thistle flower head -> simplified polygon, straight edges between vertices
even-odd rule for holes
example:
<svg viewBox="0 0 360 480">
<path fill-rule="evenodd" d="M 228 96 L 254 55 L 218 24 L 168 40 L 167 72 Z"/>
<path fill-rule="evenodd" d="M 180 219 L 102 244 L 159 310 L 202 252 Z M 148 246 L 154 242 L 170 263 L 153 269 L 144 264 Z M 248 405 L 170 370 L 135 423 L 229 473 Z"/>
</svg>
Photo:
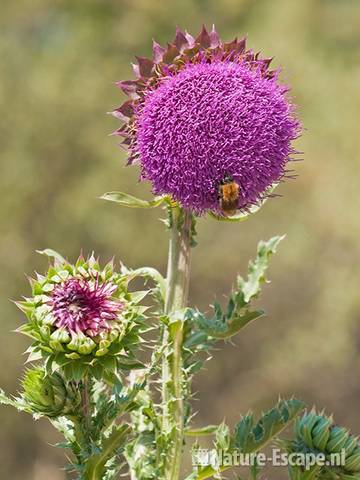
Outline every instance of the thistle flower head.
<svg viewBox="0 0 360 480">
<path fill-rule="evenodd" d="M 45 276 L 39 275 L 31 281 L 33 296 L 17 303 L 27 316 L 28 322 L 18 330 L 33 338 L 34 342 L 29 351 L 31 360 L 44 357 L 51 372 L 58 367 L 65 369 L 67 376 L 79 379 L 91 368 L 93 373 L 100 377 L 103 369 L 114 370 L 121 367 L 121 358 L 133 357 L 133 353 L 139 342 L 139 334 L 144 327 L 143 316 L 144 307 L 139 306 L 127 289 L 127 280 L 125 276 L 115 272 L 113 262 L 108 263 L 103 269 L 93 256 L 86 260 L 81 256 L 74 266 L 60 257 L 49 269 Z"/>
<path fill-rule="evenodd" d="M 287 163 L 294 152 L 291 143 L 298 135 L 300 130 L 299 123 L 294 116 L 294 108 L 286 96 L 287 88 L 278 82 L 278 72 L 269 69 L 270 59 L 263 59 L 246 48 L 245 39 L 224 44 L 214 29 L 210 34 L 204 28 L 196 39 L 178 30 L 174 42 L 165 49 L 154 43 L 153 60 L 138 58 L 138 64 L 134 69 L 138 79 L 131 81 L 119 82 L 119 87 L 131 98 L 112 113 L 126 123 L 114 133 L 125 138 L 123 143 L 130 149 L 130 163 L 139 159 L 141 166 L 141 178 L 152 181 L 154 193 L 171 195 L 174 200 L 198 213 L 208 210 L 218 213 L 224 212 L 221 202 L 222 185 L 228 181 L 236 184 L 236 196 L 231 199 L 232 210 L 245 209 L 263 198 L 270 187 L 284 176 Z"/>
</svg>

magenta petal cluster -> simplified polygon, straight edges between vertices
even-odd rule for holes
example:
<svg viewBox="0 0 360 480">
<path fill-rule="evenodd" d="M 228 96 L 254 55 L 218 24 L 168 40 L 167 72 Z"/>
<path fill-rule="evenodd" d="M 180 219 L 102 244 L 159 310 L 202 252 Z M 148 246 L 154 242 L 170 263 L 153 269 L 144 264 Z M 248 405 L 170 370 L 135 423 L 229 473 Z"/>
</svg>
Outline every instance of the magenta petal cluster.
<svg viewBox="0 0 360 480">
<path fill-rule="evenodd" d="M 93 337 L 103 332 L 111 329 L 111 322 L 117 319 L 119 314 L 123 309 L 123 304 L 116 300 L 112 299 L 112 295 L 118 287 L 111 283 L 101 283 L 97 280 L 88 281 L 87 279 L 76 278 L 72 278 L 60 284 L 56 285 L 51 295 L 50 304 L 55 320 L 54 324 L 58 327 L 63 327 L 69 332 L 79 333 L 80 332 L 88 336 Z"/>
<path fill-rule="evenodd" d="M 300 134 L 300 125 L 294 114 L 294 107 L 286 96 L 288 88 L 278 82 L 278 72 L 269 70 L 270 59 L 262 59 L 250 50 L 246 50 L 245 40 L 223 43 L 214 29 L 210 34 L 204 28 L 196 39 L 178 30 L 174 42 L 165 50 L 155 43 L 153 60 L 138 58 L 139 64 L 135 70 L 138 77 L 136 81 L 119 82 L 119 85 L 131 98 L 113 113 L 126 123 L 115 133 L 124 137 L 124 142 L 130 149 L 130 161 L 139 160 L 141 167 L 141 178 L 151 181 L 154 193 L 171 195 L 174 200 L 198 213 L 209 210 L 221 213 L 219 206 L 219 187 L 225 179 L 232 179 L 238 186 L 237 209 L 246 209 L 263 198 L 271 186 L 281 180 L 286 173 L 286 166 L 293 153 L 292 142 Z"/>
</svg>

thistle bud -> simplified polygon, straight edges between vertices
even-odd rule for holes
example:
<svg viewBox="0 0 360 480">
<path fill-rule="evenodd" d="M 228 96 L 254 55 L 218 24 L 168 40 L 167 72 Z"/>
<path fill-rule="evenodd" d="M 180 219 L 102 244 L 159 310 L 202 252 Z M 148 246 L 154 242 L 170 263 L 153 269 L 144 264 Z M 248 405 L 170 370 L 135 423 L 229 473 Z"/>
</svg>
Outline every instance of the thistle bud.
<svg viewBox="0 0 360 480">
<path fill-rule="evenodd" d="M 31 280 L 33 296 L 18 305 L 27 314 L 28 322 L 18 330 L 33 338 L 34 342 L 28 351 L 32 360 L 40 355 L 53 370 L 59 367 L 67 380 L 77 381 L 91 373 L 92 368 L 96 373 L 101 378 L 103 371 L 121 368 L 119 357 L 125 353 L 135 351 L 140 340 L 139 334 L 144 326 L 144 318 L 136 300 L 127 290 L 127 276 L 114 271 L 113 261 L 101 268 L 93 256 L 87 259 L 80 257 L 74 265 L 70 264 L 57 254 L 57 259 L 45 275 Z"/>
<path fill-rule="evenodd" d="M 331 460 L 332 454 L 342 454 L 344 462 L 341 466 L 337 465 L 335 466 L 327 465 L 322 467 L 316 478 L 323 478 L 321 479 L 333 478 L 347 480 L 351 478 L 355 479 L 360 478 L 360 446 L 358 442 L 358 438 L 354 436 L 345 428 L 334 424 L 333 419 L 317 412 L 313 410 L 307 413 L 301 418 L 297 420 L 295 427 L 295 439 L 288 444 L 288 450 L 292 452 L 303 453 L 313 452 L 314 454 L 321 453 L 325 454 L 326 460 Z"/>
<path fill-rule="evenodd" d="M 38 367 L 27 370 L 22 381 L 23 393 L 23 397 L 29 407 L 34 413 L 50 417 L 55 417 L 72 413 L 78 406 L 80 399 L 76 391 L 71 388 L 66 386 L 62 377 L 56 372 L 49 376 L 42 368 Z"/>
</svg>

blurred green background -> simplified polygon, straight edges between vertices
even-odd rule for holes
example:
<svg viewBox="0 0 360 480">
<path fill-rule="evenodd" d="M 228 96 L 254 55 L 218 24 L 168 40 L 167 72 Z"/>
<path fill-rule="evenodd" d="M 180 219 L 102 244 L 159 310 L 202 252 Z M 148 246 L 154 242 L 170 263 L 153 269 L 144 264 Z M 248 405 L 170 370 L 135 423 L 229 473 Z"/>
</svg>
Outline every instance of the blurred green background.
<svg viewBox="0 0 360 480">
<path fill-rule="evenodd" d="M 273 283 L 265 287 L 261 302 L 269 315 L 248 328 L 234 343 L 225 345 L 196 380 L 198 423 L 227 421 L 233 422 L 252 405 L 257 411 L 272 405 L 279 395 L 295 395 L 337 414 L 336 420 L 360 434 L 359 398 L 360 300 L 360 250 L 359 127 L 360 105 L 360 0 L 181 0 L 166 2 L 158 0 L 17 0 L 1 0 L 0 156 L 1 160 L 0 310 L 0 385 L 12 394 L 17 390 L 27 340 L 11 332 L 23 321 L 22 315 L 10 301 L 30 292 L 25 274 L 46 269 L 46 260 L 35 253 L 35 249 L 53 248 L 74 260 L 81 249 L 86 253 L 94 249 L 105 261 L 114 254 L 130 266 L 153 265 L 165 272 L 167 240 L 158 210 L 147 212 L 123 209 L 96 199 L 105 191 L 122 190 L 141 196 L 149 195 L 150 186 L 137 183 L 138 169 L 125 167 L 125 154 L 108 135 L 119 123 L 104 114 L 123 100 L 113 82 L 132 76 L 130 64 L 135 55 L 150 54 L 152 37 L 163 43 L 173 38 L 176 24 L 196 35 L 202 23 L 215 24 L 224 39 L 248 33 L 249 45 L 284 67 L 282 78 L 292 85 L 292 94 L 306 130 L 296 147 L 304 152 L 305 161 L 293 164 L 299 177 L 280 186 L 282 197 L 268 202 L 261 212 L 244 224 L 228 225 L 199 220 L 199 246 L 194 250 L 191 301 L 203 309 L 216 297 L 227 293 L 238 271 L 244 272 L 259 239 L 288 233 L 268 272 Z M 48 445 L 58 438 L 46 421 L 33 422 L 30 417 L 5 407 L 0 409 L 0 479 L 63 480 L 63 453 Z"/>
</svg>

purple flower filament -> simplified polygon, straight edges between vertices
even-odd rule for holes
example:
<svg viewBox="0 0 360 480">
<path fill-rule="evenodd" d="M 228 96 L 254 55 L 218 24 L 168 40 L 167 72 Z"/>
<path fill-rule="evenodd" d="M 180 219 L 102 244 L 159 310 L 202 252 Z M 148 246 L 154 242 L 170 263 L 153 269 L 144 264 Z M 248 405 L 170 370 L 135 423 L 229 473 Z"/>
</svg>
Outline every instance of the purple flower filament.
<svg viewBox="0 0 360 480">
<path fill-rule="evenodd" d="M 276 77 L 266 79 L 259 68 L 250 68 L 246 62 L 215 61 L 210 63 L 189 64 L 179 73 L 163 81 L 159 87 L 146 93 L 144 104 L 137 112 L 137 147 L 141 157 L 142 177 L 151 181 L 156 194 L 169 193 L 176 200 L 200 213 L 209 209 L 218 211 L 218 185 L 228 175 L 240 186 L 238 209 L 243 208 L 257 202 L 267 188 L 282 178 L 286 164 L 292 152 L 291 141 L 298 135 L 299 125 L 292 115 L 292 108 L 285 97 L 286 87 L 278 84 Z"/>
<path fill-rule="evenodd" d="M 103 331 L 107 331 L 111 329 L 111 322 L 116 321 L 120 313 L 123 309 L 123 304 L 112 299 L 112 295 L 117 289 L 116 285 L 109 283 L 100 283 L 98 279 L 89 280 L 81 278 L 72 278 L 56 286 L 52 293 L 50 303 L 57 327 L 64 327 L 68 332 L 78 333 L 80 332 L 88 336 L 93 337 L 98 335 Z"/>
</svg>

